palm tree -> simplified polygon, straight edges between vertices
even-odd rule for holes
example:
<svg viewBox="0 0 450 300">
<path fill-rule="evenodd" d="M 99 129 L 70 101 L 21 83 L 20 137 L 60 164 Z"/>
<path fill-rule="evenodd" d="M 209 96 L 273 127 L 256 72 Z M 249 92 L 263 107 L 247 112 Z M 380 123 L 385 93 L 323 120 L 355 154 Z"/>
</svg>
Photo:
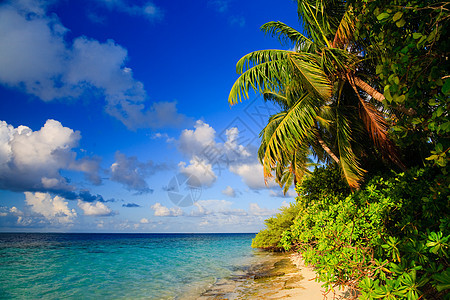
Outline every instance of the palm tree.
<svg viewBox="0 0 450 300">
<path fill-rule="evenodd" d="M 365 63 L 361 48 L 353 38 L 354 23 L 351 8 L 346 8 L 344 1 L 298 0 L 298 13 L 304 23 L 305 35 L 281 22 L 269 22 L 262 26 L 262 30 L 294 45 L 294 50 L 261 50 L 250 53 L 241 58 L 237 64 L 237 72 L 241 74 L 232 87 L 229 97 L 229 103 L 233 105 L 247 97 L 250 88 L 263 94 L 267 100 L 278 102 L 285 110 L 271 117 L 268 124 L 261 133 L 262 140 L 259 155 L 260 159 L 264 166 L 264 177 L 270 177 L 273 170 L 282 175 L 282 168 L 288 168 L 299 179 L 309 148 L 319 159 L 336 161 L 340 166 L 344 176 L 351 188 L 357 188 L 365 172 L 357 157 L 358 144 L 355 137 L 362 132 L 359 123 L 364 122 L 365 136 L 370 136 L 375 146 L 398 163 L 392 144 L 387 137 L 387 125 L 383 110 L 375 106 L 373 99 L 379 102 L 385 97 L 361 78 Z"/>
</svg>

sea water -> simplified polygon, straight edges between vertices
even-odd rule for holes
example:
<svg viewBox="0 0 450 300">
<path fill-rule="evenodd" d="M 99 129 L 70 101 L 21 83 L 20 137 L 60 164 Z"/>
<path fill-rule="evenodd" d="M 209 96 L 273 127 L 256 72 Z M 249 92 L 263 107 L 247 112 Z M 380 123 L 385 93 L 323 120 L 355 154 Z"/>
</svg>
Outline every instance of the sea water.
<svg viewBox="0 0 450 300">
<path fill-rule="evenodd" d="M 217 280 L 231 275 L 238 270 L 250 264 L 255 253 L 250 246 L 254 234 L 116 234 L 34 233 L 0 233 L 0 299 L 7 299 L 143 299 L 177 299 L 192 298 Z"/>
</svg>

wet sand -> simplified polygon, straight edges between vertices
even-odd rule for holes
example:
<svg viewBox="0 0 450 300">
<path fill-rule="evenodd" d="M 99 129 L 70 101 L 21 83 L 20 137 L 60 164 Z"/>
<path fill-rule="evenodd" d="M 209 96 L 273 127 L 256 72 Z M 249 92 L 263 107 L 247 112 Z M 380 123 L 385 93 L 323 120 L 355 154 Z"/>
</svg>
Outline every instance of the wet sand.
<svg viewBox="0 0 450 300">
<path fill-rule="evenodd" d="M 235 299 L 312 299 L 345 299 L 343 291 L 339 291 L 335 294 L 329 293 L 325 295 L 325 290 L 321 287 L 321 283 L 315 281 L 316 274 L 313 269 L 305 266 L 299 254 L 273 253 L 265 253 L 259 262 L 253 265 L 247 270 L 236 274 L 229 278 L 219 280 L 197 298 L 202 300 Z"/>
</svg>

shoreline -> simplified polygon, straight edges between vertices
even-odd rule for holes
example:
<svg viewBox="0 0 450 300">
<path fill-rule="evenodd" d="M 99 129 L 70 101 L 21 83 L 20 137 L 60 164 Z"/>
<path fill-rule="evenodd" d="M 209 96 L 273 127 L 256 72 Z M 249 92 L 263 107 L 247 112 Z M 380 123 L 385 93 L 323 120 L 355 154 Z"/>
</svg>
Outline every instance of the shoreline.
<svg viewBox="0 0 450 300">
<path fill-rule="evenodd" d="M 305 266 L 300 254 L 296 253 L 279 253 L 261 252 L 261 256 L 248 270 L 234 274 L 228 278 L 218 280 L 197 297 L 195 299 L 205 300 L 232 299 L 306 299 L 346 299 L 346 291 L 340 290 L 335 293 L 330 292 L 325 295 L 325 289 L 320 286 L 323 284 L 315 281 L 316 274 L 313 268 Z"/>
</svg>

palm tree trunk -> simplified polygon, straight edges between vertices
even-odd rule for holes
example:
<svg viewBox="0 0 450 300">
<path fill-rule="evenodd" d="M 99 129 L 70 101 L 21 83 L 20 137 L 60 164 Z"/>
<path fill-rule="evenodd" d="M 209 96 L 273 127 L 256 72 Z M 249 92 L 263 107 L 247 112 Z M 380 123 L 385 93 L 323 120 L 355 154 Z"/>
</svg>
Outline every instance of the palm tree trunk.
<svg viewBox="0 0 450 300">
<path fill-rule="evenodd" d="M 354 84 L 360 88 L 370 96 L 381 103 L 385 98 L 386 97 L 361 79 L 359 77 L 352 75 L 349 74 L 349 78 L 351 84 L 352 80 Z M 409 116 L 413 116 L 417 113 L 416 112 L 412 107 L 408 109 L 401 105 L 399 105 L 395 108 L 399 111 Z"/>
<path fill-rule="evenodd" d="M 360 88 L 369 95 L 376 100 L 380 102 L 382 102 L 384 99 L 385 101 L 385 96 L 381 93 L 362 80 L 360 78 L 353 75 L 350 75 L 352 80 L 353 80 L 354 84 Z"/>
<path fill-rule="evenodd" d="M 339 164 L 340 160 L 339 159 L 331 150 L 326 144 L 324 141 L 321 137 L 319 133 L 317 133 L 317 138 L 319 143 L 326 152 L 335 162 Z"/>
</svg>

